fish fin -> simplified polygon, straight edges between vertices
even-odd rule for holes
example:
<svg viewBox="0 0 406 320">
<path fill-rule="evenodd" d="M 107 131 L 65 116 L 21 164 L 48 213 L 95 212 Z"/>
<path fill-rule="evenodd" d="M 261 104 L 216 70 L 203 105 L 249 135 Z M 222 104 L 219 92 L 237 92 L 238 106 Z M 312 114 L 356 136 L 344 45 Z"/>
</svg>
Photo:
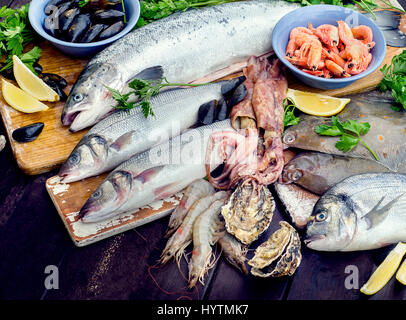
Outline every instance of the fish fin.
<svg viewBox="0 0 406 320">
<path fill-rule="evenodd" d="M 132 139 L 132 135 L 134 131 L 131 131 L 126 133 L 121 136 L 110 145 L 111 148 L 117 151 L 121 151 L 123 149 L 129 144 L 131 144 Z"/>
<path fill-rule="evenodd" d="M 390 143 L 386 143 L 382 150 L 377 150 L 376 153 L 380 163 L 381 163 L 393 171 L 398 171 L 400 166 L 406 161 L 406 152 L 405 145 L 403 144 L 396 144 L 392 143 L 388 142 Z"/>
<path fill-rule="evenodd" d="M 159 80 L 163 78 L 163 76 L 164 72 L 162 66 L 152 66 L 154 67 L 150 67 L 143 70 L 134 76 L 129 82 L 133 81 L 134 79 L 151 80 Z"/>
<path fill-rule="evenodd" d="M 380 223 L 385 220 L 394 204 L 398 202 L 400 198 L 402 198 L 406 193 L 402 193 L 402 194 L 398 196 L 382 207 L 382 208 L 378 209 L 378 208 L 381 204 L 385 198 L 387 196 L 383 196 L 373 208 L 365 215 L 361 218 L 367 223 L 367 230 L 371 229 L 375 227 Z"/>
</svg>

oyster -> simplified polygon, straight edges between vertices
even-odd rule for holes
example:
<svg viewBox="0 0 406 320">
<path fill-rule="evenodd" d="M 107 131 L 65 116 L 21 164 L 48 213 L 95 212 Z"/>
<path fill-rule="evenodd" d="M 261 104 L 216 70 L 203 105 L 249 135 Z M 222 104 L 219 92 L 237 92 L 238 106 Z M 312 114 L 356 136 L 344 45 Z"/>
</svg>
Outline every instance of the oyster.
<svg viewBox="0 0 406 320">
<path fill-rule="evenodd" d="M 251 267 L 251 272 L 254 276 L 263 277 L 280 277 L 286 275 L 292 276 L 300 264 L 302 256 L 300 251 L 301 247 L 301 244 L 299 236 L 295 229 L 288 223 L 282 220 L 279 224 L 281 228 L 274 232 L 268 240 L 260 245 L 255 251 L 255 255 L 248 263 Z"/>
<path fill-rule="evenodd" d="M 0 150 L 1 152 L 4 148 L 6 144 L 6 140 L 4 136 L 2 135 L 0 135 Z"/>
<path fill-rule="evenodd" d="M 222 209 L 222 214 L 225 221 L 227 231 L 243 243 L 248 245 L 258 238 L 261 233 L 267 229 L 272 219 L 273 213 L 275 209 L 275 202 L 271 193 L 266 186 L 258 185 L 252 181 L 240 184 L 233 193 L 228 202 Z"/>
</svg>

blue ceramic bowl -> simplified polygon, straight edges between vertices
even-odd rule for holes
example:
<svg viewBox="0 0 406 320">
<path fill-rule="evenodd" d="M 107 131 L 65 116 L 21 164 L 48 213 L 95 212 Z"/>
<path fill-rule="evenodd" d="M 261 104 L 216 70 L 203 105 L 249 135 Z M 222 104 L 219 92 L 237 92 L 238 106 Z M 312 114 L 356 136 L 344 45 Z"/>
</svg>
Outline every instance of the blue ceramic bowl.
<svg viewBox="0 0 406 320">
<path fill-rule="evenodd" d="M 272 35 L 272 41 L 273 49 L 278 57 L 292 72 L 297 78 L 309 86 L 321 89 L 333 89 L 342 88 L 368 75 L 374 71 L 381 65 L 386 53 L 386 43 L 382 32 L 374 22 L 360 13 L 351 9 L 330 5 L 311 5 L 313 6 L 301 7 L 287 14 L 279 20 L 274 29 Z M 326 79 L 308 74 L 300 70 L 284 58 L 291 30 L 296 27 L 307 27 L 308 23 L 312 23 L 314 27 L 324 24 L 332 24 L 337 26 L 337 20 L 343 20 L 351 27 L 362 25 L 367 25 L 372 29 L 375 45 L 371 52 L 373 58 L 367 69 L 359 74 L 346 78 L 338 78 Z"/>
<path fill-rule="evenodd" d="M 32 0 L 29 9 L 29 20 L 34 30 L 41 36 L 52 43 L 57 48 L 65 54 L 76 57 L 90 57 L 103 49 L 132 30 L 138 21 L 140 14 L 140 4 L 138 0 L 124 0 L 125 11 L 127 22 L 124 29 L 121 32 L 110 38 L 100 41 L 88 43 L 73 43 L 60 40 L 47 33 L 44 29 L 44 24 L 46 16 L 45 12 L 45 8 L 49 0 Z"/>
</svg>

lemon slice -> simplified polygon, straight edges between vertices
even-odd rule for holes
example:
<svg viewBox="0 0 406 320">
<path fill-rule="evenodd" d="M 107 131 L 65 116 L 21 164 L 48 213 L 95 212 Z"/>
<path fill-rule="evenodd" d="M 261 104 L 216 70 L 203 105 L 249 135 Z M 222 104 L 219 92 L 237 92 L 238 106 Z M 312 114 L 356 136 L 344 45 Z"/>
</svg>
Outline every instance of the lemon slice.
<svg viewBox="0 0 406 320">
<path fill-rule="evenodd" d="M 350 99 L 341 98 L 337 98 L 329 96 L 296 90 L 292 89 L 288 89 L 287 93 L 287 97 L 294 102 L 297 108 L 303 112 L 307 114 L 318 116 L 331 116 L 336 114 L 340 112 L 350 101 Z"/>
<path fill-rule="evenodd" d="M 404 285 L 406 285 L 406 260 L 405 260 L 400 267 L 396 275 L 396 279 Z"/>
<path fill-rule="evenodd" d="M 400 242 L 388 255 L 382 263 L 378 267 L 374 272 L 368 281 L 363 286 L 360 290 L 363 294 L 370 295 L 374 294 L 383 288 L 392 277 L 399 265 L 403 257 L 406 252 L 406 244 Z"/>
<path fill-rule="evenodd" d="M 17 82 L 21 89 L 25 91 L 35 98 L 41 101 L 51 101 L 51 102 L 59 100 L 59 95 L 42 80 L 33 73 L 15 54 L 13 57 L 13 70 L 14 76 Z"/>
<path fill-rule="evenodd" d="M 5 100 L 10 106 L 19 111 L 27 113 L 33 113 L 39 111 L 47 110 L 48 106 L 42 103 L 27 93 L 16 86 L 10 83 L 3 79 L 2 80 L 2 93 Z"/>
</svg>

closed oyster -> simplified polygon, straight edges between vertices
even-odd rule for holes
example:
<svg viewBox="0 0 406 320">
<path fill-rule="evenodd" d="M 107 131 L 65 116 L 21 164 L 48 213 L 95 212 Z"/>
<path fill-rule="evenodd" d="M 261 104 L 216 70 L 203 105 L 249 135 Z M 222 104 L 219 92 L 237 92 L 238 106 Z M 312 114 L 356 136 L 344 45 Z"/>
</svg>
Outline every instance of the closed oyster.
<svg viewBox="0 0 406 320">
<path fill-rule="evenodd" d="M 222 212 L 225 222 L 227 231 L 243 243 L 248 245 L 258 238 L 261 233 L 267 229 L 272 219 L 273 213 L 275 209 L 275 202 L 271 193 L 266 186 L 258 185 L 255 182 L 251 181 L 239 185 L 230 198 L 227 204 L 222 208 Z"/>
<path fill-rule="evenodd" d="M 288 223 L 284 221 L 279 222 L 281 228 L 274 232 L 268 240 L 260 245 L 255 251 L 255 255 L 248 263 L 251 267 L 251 272 L 254 276 L 263 277 L 280 277 L 286 275 L 292 276 L 300 264 L 302 256 L 300 251 L 301 247 L 301 244 L 299 236 L 295 229 Z"/>
</svg>

